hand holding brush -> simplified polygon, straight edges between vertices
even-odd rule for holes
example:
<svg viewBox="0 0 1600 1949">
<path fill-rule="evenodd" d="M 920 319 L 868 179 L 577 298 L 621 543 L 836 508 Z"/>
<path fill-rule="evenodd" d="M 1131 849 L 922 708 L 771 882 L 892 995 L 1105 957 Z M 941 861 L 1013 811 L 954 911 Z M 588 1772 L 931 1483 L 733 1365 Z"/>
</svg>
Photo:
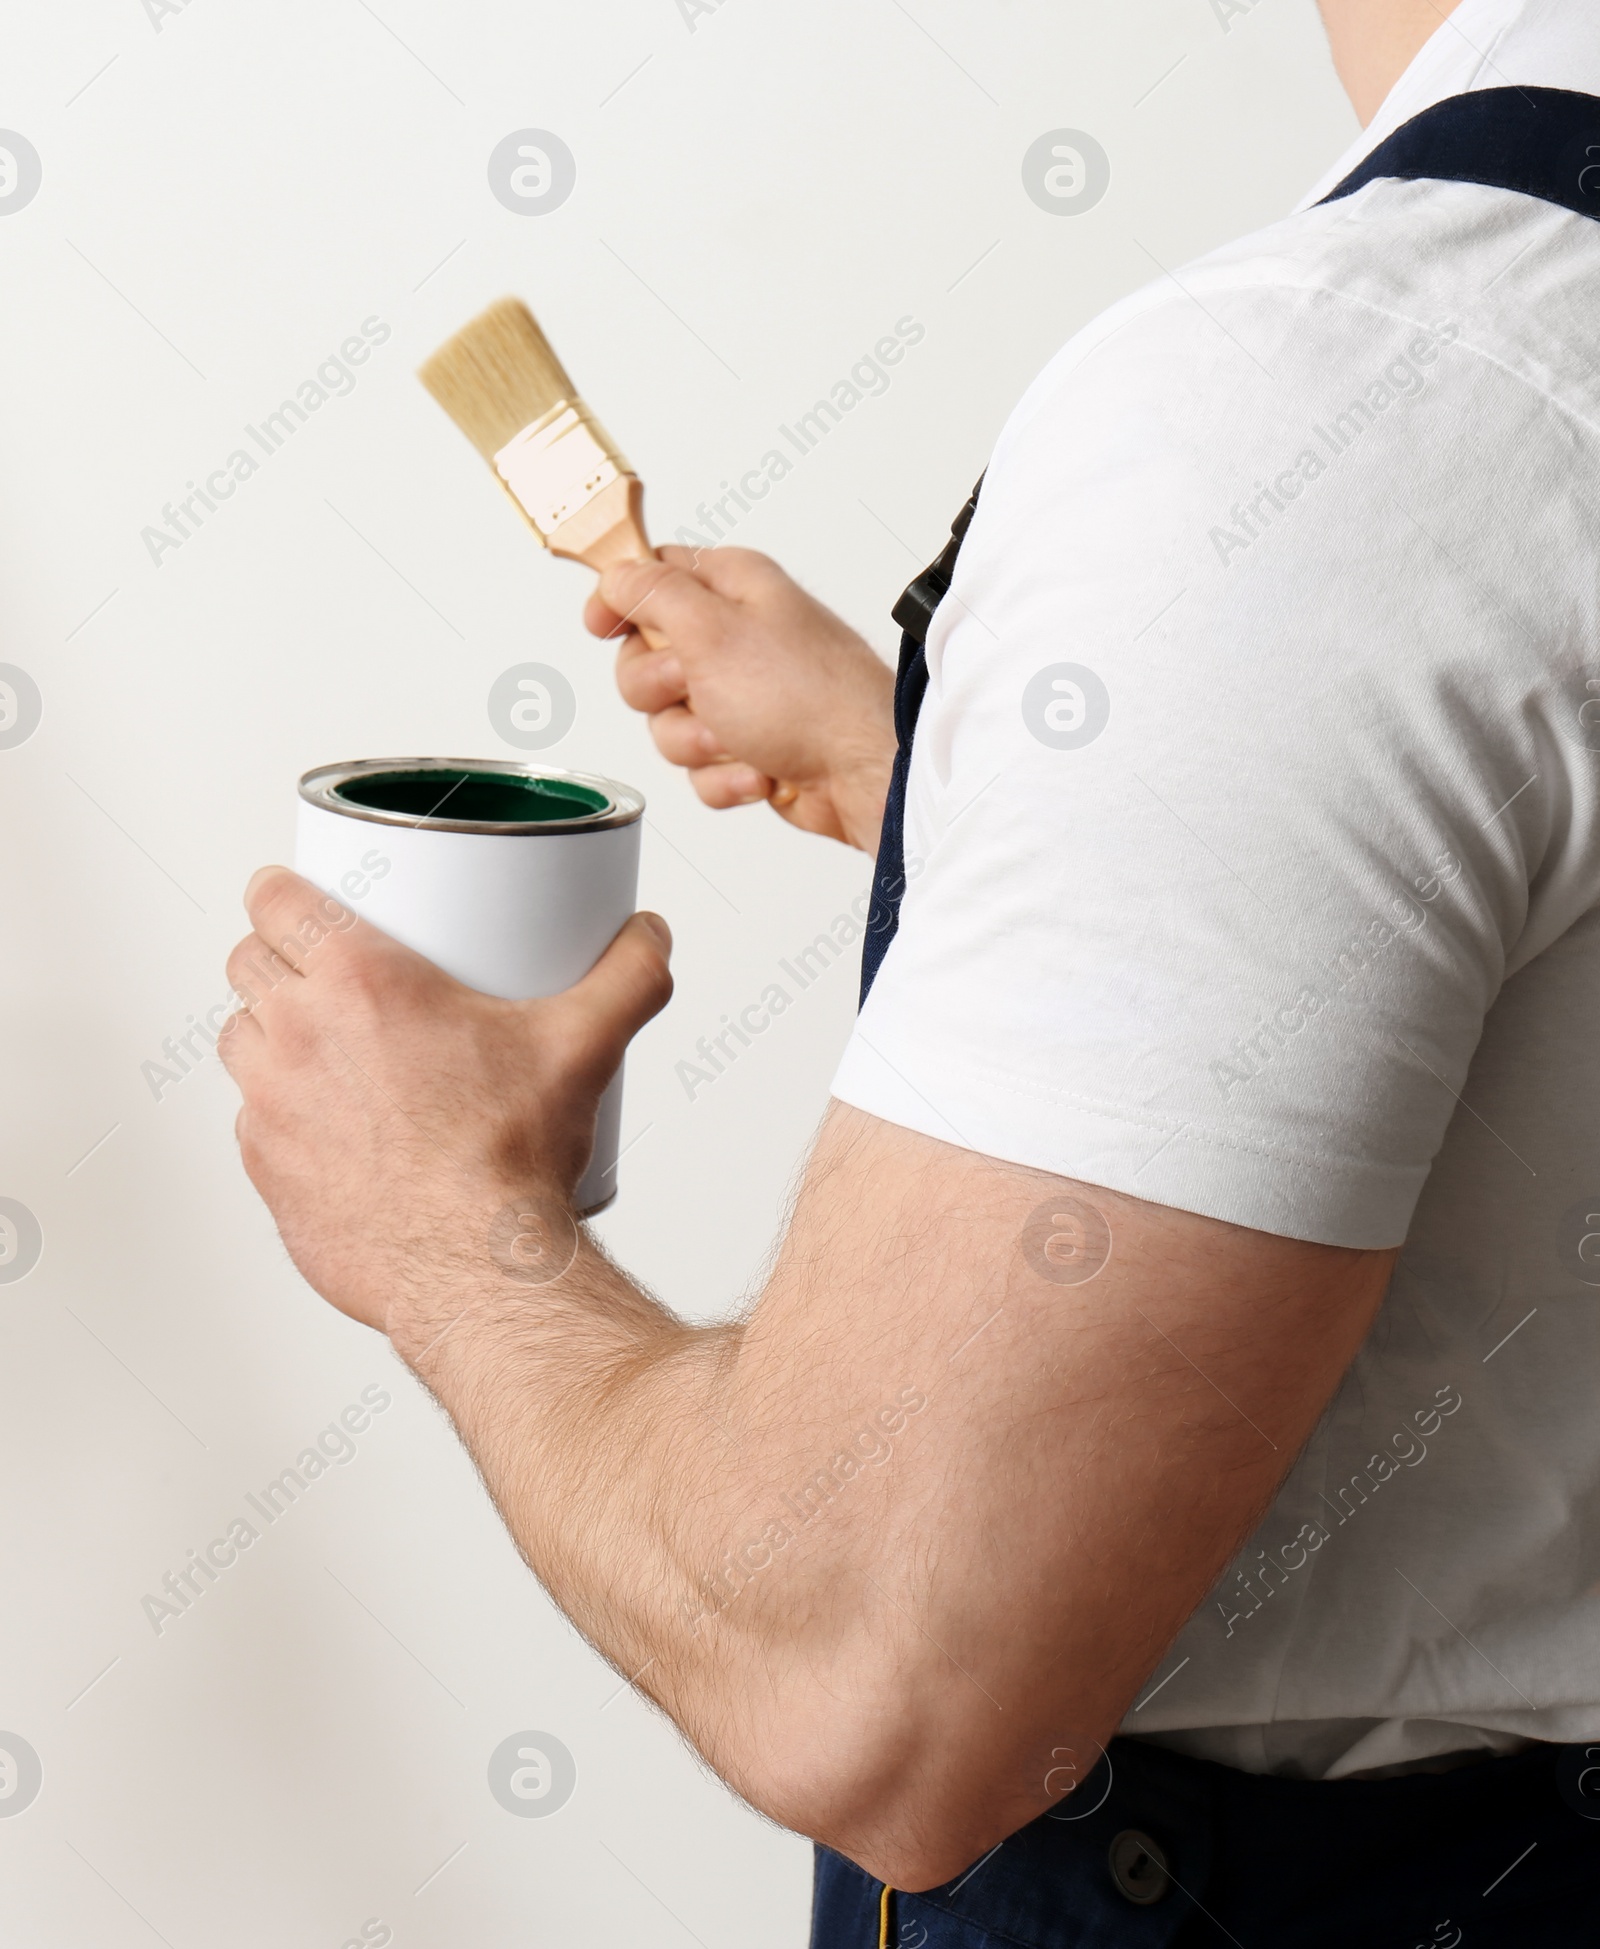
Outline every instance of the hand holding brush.
<svg viewBox="0 0 1600 1949">
<path fill-rule="evenodd" d="M 763 554 L 728 546 L 702 551 L 668 547 L 659 562 L 618 564 L 605 572 L 585 611 L 586 626 L 599 637 L 623 636 L 616 676 L 623 700 L 648 716 L 654 741 L 667 760 L 686 769 L 701 801 L 716 810 L 767 798 L 790 824 L 875 852 L 895 749 L 892 675 L 868 643 Z M 789 783 L 781 795 L 771 784 L 779 777 Z"/>
<path fill-rule="evenodd" d="M 892 750 L 890 675 L 865 642 L 762 557 L 741 550 L 671 551 L 664 564 L 649 544 L 642 516 L 643 484 L 581 396 L 529 309 L 516 299 L 501 299 L 456 334 L 420 368 L 424 385 L 483 455 L 539 540 L 554 553 L 581 561 L 606 578 L 588 613 L 595 634 L 628 634 L 617 676 L 626 701 L 650 714 L 655 741 L 669 760 L 687 767 L 704 802 L 717 808 L 767 799 L 792 823 L 874 850 Z"/>
</svg>

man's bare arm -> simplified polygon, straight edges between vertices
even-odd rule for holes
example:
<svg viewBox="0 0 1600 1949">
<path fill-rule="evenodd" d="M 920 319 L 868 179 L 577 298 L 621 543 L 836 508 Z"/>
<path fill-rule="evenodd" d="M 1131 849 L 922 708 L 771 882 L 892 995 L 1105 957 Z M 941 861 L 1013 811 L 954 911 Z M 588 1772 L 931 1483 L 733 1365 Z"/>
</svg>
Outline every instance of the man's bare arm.
<svg viewBox="0 0 1600 1949">
<path fill-rule="evenodd" d="M 1257 1234 L 990 1160 L 835 1105 L 827 1119 L 771 1279 L 741 1324 L 697 1330 L 673 1320 L 561 1215 L 582 1160 L 582 1125 L 625 1042 L 667 993 L 661 938 L 638 920 L 585 983 L 548 1003 L 508 1004 L 473 994 L 360 924 L 319 940 L 226 1041 L 244 1092 L 244 1156 L 308 1279 L 344 1310 L 381 1327 L 450 1411 L 527 1561 L 592 1642 L 669 1713 L 712 1765 L 757 1807 L 904 1889 L 939 1885 L 1069 1790 L 1268 1502 L 1369 1328 L 1394 1259 Z M 261 939 L 240 950 L 235 977 L 273 941 L 295 959 L 310 890 L 284 873 L 261 876 L 251 902 Z M 507 1255 L 506 1212 L 562 1250 Z"/>
</svg>

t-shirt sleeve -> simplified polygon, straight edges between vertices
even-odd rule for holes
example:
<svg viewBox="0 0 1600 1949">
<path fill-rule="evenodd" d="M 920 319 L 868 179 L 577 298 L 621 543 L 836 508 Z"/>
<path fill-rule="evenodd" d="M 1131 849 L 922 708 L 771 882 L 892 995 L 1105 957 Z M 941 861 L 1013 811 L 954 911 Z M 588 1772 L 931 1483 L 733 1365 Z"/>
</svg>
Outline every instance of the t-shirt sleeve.
<svg viewBox="0 0 1600 1949">
<path fill-rule="evenodd" d="M 1390 308 L 1272 281 L 1142 297 L 1067 349 L 1027 396 L 1002 440 L 928 650 L 930 681 L 910 768 L 902 919 L 833 1085 L 841 1100 L 945 1141 L 1189 1211 L 1300 1239 L 1368 1248 L 1398 1245 L 1458 1103 L 1487 1014 L 1508 978 L 1595 903 L 1595 757 L 1583 708 L 1596 622 L 1592 498 L 1593 431 L 1570 424 L 1537 387 L 1472 349 L 1470 329 L 1400 295 Z M 1538 550 L 1507 510 L 1540 508 Z"/>
</svg>

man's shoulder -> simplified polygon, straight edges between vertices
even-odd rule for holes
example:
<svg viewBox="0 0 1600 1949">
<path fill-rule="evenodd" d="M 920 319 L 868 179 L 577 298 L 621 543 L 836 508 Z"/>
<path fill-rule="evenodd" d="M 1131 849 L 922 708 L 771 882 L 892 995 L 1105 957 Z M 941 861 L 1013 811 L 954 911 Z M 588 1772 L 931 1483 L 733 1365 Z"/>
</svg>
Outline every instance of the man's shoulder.
<svg viewBox="0 0 1600 1949">
<path fill-rule="evenodd" d="M 1315 394 L 1346 379 L 1369 386 L 1374 358 L 1399 357 L 1414 338 L 1433 334 L 1461 347 L 1451 375 L 1466 381 L 1474 356 L 1494 369 L 1493 383 L 1527 386 L 1553 402 L 1579 424 L 1600 425 L 1600 377 L 1591 355 L 1593 307 L 1600 290 L 1600 223 L 1527 196 L 1471 184 L 1383 180 L 1338 203 L 1314 205 L 1187 263 L 1173 263 L 1076 332 L 1028 389 L 1008 426 L 1004 440 L 1025 439 L 1029 428 L 1065 399 L 1074 414 L 1090 399 L 1121 402 L 1128 412 L 1204 412 L 1253 373 L 1287 393 Z"/>
<path fill-rule="evenodd" d="M 1549 691 L 1551 712 L 1568 710 L 1568 679 L 1587 700 L 1573 646 L 1589 644 L 1600 537 L 1592 512 L 1600 474 L 1600 387 L 1587 354 L 1586 286 L 1600 271 L 1600 225 L 1508 195 L 1490 211 L 1455 199 L 1456 185 L 1389 184 L 1370 200 L 1310 210 L 1153 282 L 1078 336 L 1035 386 L 998 447 L 957 573 L 960 603 L 930 636 L 930 658 L 952 697 L 971 679 L 964 707 L 981 714 L 996 672 L 1041 668 L 1052 641 L 1092 645 L 1108 669 L 1167 645 L 1228 694 L 1238 722 L 1254 722 L 1264 699 L 1314 696 L 1340 673 L 1363 677 L 1395 725 L 1437 725 L 1445 693 L 1504 714 Z M 1532 315 L 1524 303 L 1529 283 L 1563 295 Z M 1435 240 L 1460 233 L 1460 248 L 1424 247 L 1423 223 Z M 1494 288 L 1485 268 L 1522 260 Z"/>
</svg>

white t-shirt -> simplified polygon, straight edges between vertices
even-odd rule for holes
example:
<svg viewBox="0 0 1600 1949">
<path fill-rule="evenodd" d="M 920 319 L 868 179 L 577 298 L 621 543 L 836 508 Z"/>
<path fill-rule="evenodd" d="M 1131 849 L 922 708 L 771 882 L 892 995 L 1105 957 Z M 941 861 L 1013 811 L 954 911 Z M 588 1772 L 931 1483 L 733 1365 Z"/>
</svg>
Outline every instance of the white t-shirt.
<svg viewBox="0 0 1600 1949">
<path fill-rule="evenodd" d="M 1334 1777 L 1472 1747 L 1600 1737 L 1600 359 L 1600 222 L 1478 185 L 1386 181 L 1286 220 L 1130 297 L 1074 338 L 1030 389 L 1005 429 L 928 651 L 930 680 L 909 778 L 903 919 L 833 1086 L 845 1102 L 948 1142 L 1240 1225 L 1331 1245 L 1405 1248 L 1377 1326 L 1258 1533 L 1192 1621 L 1125 1728 L 1248 1769 Z M 1447 94 L 1519 83 L 1600 93 L 1600 18 L 1589 0 L 1467 0 L 1437 32 L 1325 191 L 1396 125 Z"/>
</svg>

